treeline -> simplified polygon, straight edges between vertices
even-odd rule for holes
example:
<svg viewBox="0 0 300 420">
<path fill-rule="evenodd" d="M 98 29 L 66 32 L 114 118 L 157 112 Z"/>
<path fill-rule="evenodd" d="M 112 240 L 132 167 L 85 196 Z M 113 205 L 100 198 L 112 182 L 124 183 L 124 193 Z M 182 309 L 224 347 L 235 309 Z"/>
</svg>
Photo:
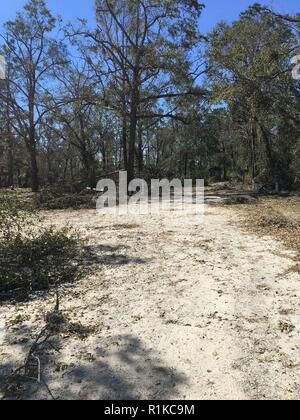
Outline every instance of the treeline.
<svg viewBox="0 0 300 420">
<path fill-rule="evenodd" d="M 81 19 L 76 26 L 63 22 L 52 15 L 44 0 L 30 0 L 13 20 L 5 24 L 0 36 L 1 42 L 0 54 L 7 60 L 6 79 L 0 81 L 0 187 L 31 187 L 34 192 L 47 185 L 60 185 L 73 191 L 95 186 L 99 178 L 120 170 L 127 170 L 129 181 L 137 176 L 147 179 L 160 177 L 199 178 L 222 180 L 257 181 L 272 188 L 278 183 L 282 189 L 297 186 L 300 176 L 300 157 L 299 80 L 294 79 L 292 59 L 299 51 L 300 20 L 298 16 L 280 16 L 257 4 L 249 8 L 231 25 L 221 22 L 205 37 L 201 31 L 201 16 L 204 6 L 197 0 L 95 0 L 96 24 L 94 28 Z"/>
</svg>

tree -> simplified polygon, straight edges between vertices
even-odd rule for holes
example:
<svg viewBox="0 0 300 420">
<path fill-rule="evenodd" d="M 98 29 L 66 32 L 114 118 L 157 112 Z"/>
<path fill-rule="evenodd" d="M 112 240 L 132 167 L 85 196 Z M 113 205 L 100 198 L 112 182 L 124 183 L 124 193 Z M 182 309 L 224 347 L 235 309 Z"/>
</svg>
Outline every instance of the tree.
<svg viewBox="0 0 300 420">
<path fill-rule="evenodd" d="M 90 39 L 88 61 L 94 64 L 103 86 L 104 103 L 110 109 L 122 120 L 122 139 L 124 166 L 128 171 L 128 182 L 134 178 L 137 137 L 138 126 L 141 120 L 160 120 L 166 118 L 184 119 L 175 112 L 177 108 L 177 100 L 183 96 L 192 95 L 204 96 L 204 91 L 196 88 L 197 73 L 203 73 L 197 68 L 192 68 L 191 52 L 198 44 L 201 39 L 198 29 L 198 19 L 204 6 L 197 0 L 182 0 L 174 2 L 167 0 L 156 1 L 152 0 L 96 0 L 97 29 L 93 32 L 84 28 L 76 32 Z M 99 68 L 93 59 L 93 53 L 100 55 L 104 65 Z"/>
<path fill-rule="evenodd" d="M 280 161 L 278 154 L 279 149 L 276 145 L 276 134 L 279 129 L 280 119 L 285 115 L 285 125 L 291 125 L 296 118 L 299 101 L 296 84 L 292 79 L 290 61 L 297 46 L 297 40 L 290 25 L 282 20 L 267 13 L 250 8 L 231 26 L 222 23 L 211 33 L 207 55 L 211 68 L 210 77 L 215 93 L 215 102 L 225 101 L 230 110 L 234 120 L 239 122 L 240 126 L 246 128 L 251 138 L 250 145 L 250 156 L 253 177 L 263 170 L 264 166 L 258 167 L 259 148 L 265 158 L 265 167 L 273 184 L 286 174 L 281 174 Z"/>
<path fill-rule="evenodd" d="M 13 115 L 11 119 L 15 132 L 24 139 L 30 159 L 31 169 L 31 178 L 32 190 L 36 192 L 39 188 L 39 179 L 37 157 L 37 130 L 44 116 L 49 110 L 43 103 L 43 95 L 47 94 L 51 85 L 51 78 L 53 69 L 64 62 L 63 55 L 61 51 L 62 45 L 56 40 L 50 38 L 51 31 L 55 28 L 55 20 L 47 8 L 44 0 L 30 0 L 24 7 L 22 13 L 18 13 L 16 19 L 5 24 L 5 32 L 1 37 L 4 44 L 3 51 L 6 57 L 10 76 L 9 81 L 11 88 L 9 94 L 4 98 L 8 104 L 9 112 Z"/>
<path fill-rule="evenodd" d="M 6 155 L 7 177 L 6 186 L 14 186 L 14 136 L 13 136 L 11 120 L 12 116 L 9 107 L 8 101 L 3 99 L 3 97 L 9 98 L 11 95 L 11 85 L 9 81 L 9 71 L 6 67 L 6 61 L 3 57 L 1 61 L 2 63 L 0 85 L 1 98 L 0 99 L 0 117 L 1 131 L 4 149 L 3 151 L 3 155 Z"/>
<path fill-rule="evenodd" d="M 268 13 L 276 18 L 279 18 L 289 23 L 291 23 L 300 24 L 300 13 L 297 13 L 297 14 L 293 16 L 289 14 L 280 14 L 275 12 L 269 8 L 261 5 L 262 4 L 256 3 L 252 6 L 252 8 L 255 12 L 264 13 Z"/>
<path fill-rule="evenodd" d="M 53 120 L 56 121 L 56 125 L 52 123 L 50 127 L 63 138 L 66 143 L 77 149 L 84 170 L 83 177 L 85 181 L 90 187 L 95 188 L 97 182 L 96 177 L 96 157 L 100 150 L 101 138 L 105 135 L 101 130 L 100 124 L 102 111 L 95 103 L 97 95 L 95 81 L 90 73 L 86 64 L 70 64 L 59 71 L 55 71 L 56 78 L 60 83 L 60 89 L 65 99 L 65 104 L 61 106 L 57 106 L 52 113 Z"/>
</svg>

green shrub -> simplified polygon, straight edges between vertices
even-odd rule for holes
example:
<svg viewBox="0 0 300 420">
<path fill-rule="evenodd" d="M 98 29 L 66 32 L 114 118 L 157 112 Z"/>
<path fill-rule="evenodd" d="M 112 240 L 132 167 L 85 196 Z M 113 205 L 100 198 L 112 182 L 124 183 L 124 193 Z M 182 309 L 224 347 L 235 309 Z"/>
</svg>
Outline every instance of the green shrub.
<svg viewBox="0 0 300 420">
<path fill-rule="evenodd" d="M 44 290 L 63 283 L 75 281 L 80 273 L 80 242 L 78 237 L 69 227 L 58 231 L 53 228 L 43 228 L 37 215 L 32 211 L 21 209 L 20 204 L 14 195 L 8 195 L 0 199 L 0 300 L 16 295 L 26 297 L 30 292 Z"/>
<path fill-rule="evenodd" d="M 0 241 L 0 296 L 20 289 L 26 293 L 43 290 L 63 283 L 75 281 L 79 273 L 79 257 L 80 253 L 77 236 L 68 229 L 56 231 L 52 228 L 45 230 L 41 233 L 23 237 L 19 234 L 8 241 Z"/>
<path fill-rule="evenodd" d="M 10 193 L 3 193 L 3 191 L 0 195 L 0 237 L 8 239 L 21 232 L 28 223 L 30 219 L 32 219 L 34 212 L 32 206 L 29 204 L 25 205 L 16 194 Z"/>
</svg>

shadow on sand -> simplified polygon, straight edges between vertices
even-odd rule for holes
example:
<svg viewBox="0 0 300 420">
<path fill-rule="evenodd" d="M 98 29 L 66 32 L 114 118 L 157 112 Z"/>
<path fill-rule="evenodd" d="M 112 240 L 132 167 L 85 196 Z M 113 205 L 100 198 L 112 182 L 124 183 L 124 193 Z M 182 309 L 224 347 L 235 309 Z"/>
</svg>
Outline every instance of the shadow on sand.
<svg viewBox="0 0 300 420">
<path fill-rule="evenodd" d="M 6 399 L 52 399 L 51 394 L 55 399 L 72 400 L 138 400 L 142 399 L 165 400 L 176 399 L 179 395 L 179 387 L 186 383 L 186 376 L 173 367 L 169 367 L 155 354 L 155 350 L 146 348 L 140 339 L 132 335 L 121 335 L 108 338 L 99 337 L 99 345 L 90 349 L 86 342 L 78 342 L 78 350 L 77 361 L 73 358 L 70 364 L 61 369 L 62 364 L 59 357 L 67 351 L 64 347 L 68 344 L 60 337 L 55 337 L 51 345 L 46 348 L 44 352 L 38 355 L 41 361 L 44 384 L 39 384 L 31 380 L 23 380 L 11 387 L 11 391 Z M 7 377 L 13 369 L 14 361 L 10 360 L 10 363 L 2 363 L 0 370 L 0 381 L 3 386 L 7 382 Z M 60 353 L 54 350 L 54 344 L 56 349 L 60 348 Z M 27 345 L 23 347 L 25 357 Z M 47 389 L 45 383 L 50 388 L 51 395 Z M 7 335 L 6 340 L 13 339 Z"/>
<path fill-rule="evenodd" d="M 139 264 L 147 264 L 150 260 L 137 257 L 131 257 L 121 252 L 129 248 L 123 245 L 123 246 L 96 245 L 92 246 L 84 246 L 84 259 L 86 264 L 91 265 L 99 264 L 114 265 L 119 266 L 117 265 Z"/>
</svg>

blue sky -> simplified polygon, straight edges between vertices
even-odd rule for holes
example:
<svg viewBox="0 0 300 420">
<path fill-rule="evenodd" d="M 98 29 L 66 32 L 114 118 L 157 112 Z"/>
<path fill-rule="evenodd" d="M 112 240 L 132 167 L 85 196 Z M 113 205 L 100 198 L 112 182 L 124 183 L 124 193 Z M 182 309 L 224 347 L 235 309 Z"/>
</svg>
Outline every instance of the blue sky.
<svg viewBox="0 0 300 420">
<path fill-rule="evenodd" d="M 206 9 L 203 14 L 200 22 L 203 34 L 213 28 L 213 26 L 221 20 L 225 20 L 229 22 L 233 21 L 238 17 L 239 13 L 255 2 L 255 0 L 202 0 L 206 5 Z M 92 21 L 94 14 L 93 10 L 94 0 L 47 0 L 48 7 L 50 8 L 54 15 L 61 15 L 64 20 L 76 20 L 76 17 L 81 17 Z M 16 12 L 21 9 L 27 0 L 0 0 L 0 25 L 2 25 L 5 21 L 14 17 Z M 266 0 L 260 2 L 270 6 L 276 11 L 283 13 L 295 13 L 300 11 L 300 5 L 299 0 Z"/>
</svg>

